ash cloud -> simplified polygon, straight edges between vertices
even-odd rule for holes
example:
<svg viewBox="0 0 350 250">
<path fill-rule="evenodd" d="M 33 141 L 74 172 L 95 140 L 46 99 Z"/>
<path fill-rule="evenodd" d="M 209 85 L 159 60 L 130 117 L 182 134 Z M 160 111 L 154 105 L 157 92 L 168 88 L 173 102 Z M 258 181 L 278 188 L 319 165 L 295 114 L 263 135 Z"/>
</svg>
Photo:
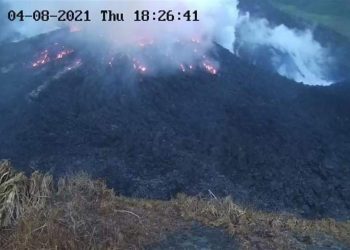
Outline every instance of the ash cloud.
<svg viewBox="0 0 350 250">
<path fill-rule="evenodd" d="M 219 42 L 232 51 L 232 43 L 235 38 L 234 24 L 238 18 L 237 0 L 220 0 L 216 1 L 204 0 L 152 1 L 147 0 L 129 1 L 122 0 L 106 1 L 59 1 L 55 0 L 39 1 L 22 1 L 4 0 L 11 7 L 18 10 L 22 9 L 30 13 L 37 9 L 39 10 L 46 9 L 56 13 L 58 9 L 75 10 L 90 10 L 92 22 L 82 23 L 77 22 L 68 24 L 85 31 L 92 36 L 106 39 L 114 43 L 118 46 L 127 46 L 135 44 L 140 40 L 148 39 L 169 44 L 179 40 L 201 39 L 201 41 L 207 45 L 215 41 Z M 198 10 L 200 22 L 194 22 L 179 21 L 169 22 L 164 22 L 152 21 L 152 14 L 150 22 L 133 22 L 135 10 L 150 10 L 150 12 L 161 10 L 172 10 L 177 20 L 177 12 L 185 13 L 188 10 Z M 24 22 L 17 23 L 16 30 L 26 36 L 32 36 L 38 33 L 59 28 L 63 24 L 54 21 L 46 22 L 34 22 L 29 19 Z M 101 22 L 101 15 L 100 10 L 105 9 L 114 10 L 125 14 L 125 22 L 120 23 L 116 22 Z"/>
<path fill-rule="evenodd" d="M 235 39 L 235 23 L 238 17 L 237 0 L 220 0 L 216 1 L 206 0 L 151 1 L 147 0 L 129 1 L 122 0 L 106 1 L 62 1 L 52 0 L 31 2 L 6 0 L 11 7 L 18 10 L 23 9 L 27 14 L 37 10 L 47 9 L 56 13 L 59 9 L 72 10 L 89 10 L 92 22 L 79 22 L 61 23 L 52 21 L 46 22 L 36 22 L 28 20 L 16 24 L 15 29 L 25 36 L 29 37 L 66 26 L 84 33 L 83 39 L 91 43 L 86 49 L 95 50 L 98 40 L 108 43 L 111 51 L 132 54 L 136 67 L 143 71 L 146 65 L 152 65 L 154 73 L 166 70 L 178 69 L 180 65 L 184 64 L 183 68 L 190 67 L 199 61 L 202 67 L 208 67 L 204 64 L 219 65 L 214 60 L 204 57 L 215 41 L 233 52 L 233 43 Z M 153 13 L 159 10 L 172 10 L 176 18 L 179 11 L 183 14 L 187 11 L 198 11 L 199 22 L 176 21 L 172 22 L 165 22 L 153 21 Z M 125 13 L 125 22 L 101 22 L 101 10 L 113 10 L 119 13 Z M 150 10 L 150 22 L 134 22 L 135 10 Z M 154 47 L 144 55 L 144 47 Z M 170 60 L 164 60 L 165 56 Z M 149 56 L 150 51 L 154 52 Z M 193 44 L 188 47 L 188 43 Z"/>
<path fill-rule="evenodd" d="M 250 17 L 249 13 L 241 13 L 238 7 L 238 0 L 197 0 L 151 1 L 146 0 L 132 1 L 119 0 L 109 1 L 59 1 L 55 0 L 39 1 L 20 1 L 6 0 L 1 4 L 2 10 L 10 7 L 31 12 L 36 9 L 48 9 L 53 12 L 62 9 L 91 9 L 91 18 L 99 21 L 87 23 L 74 23 L 66 24 L 51 22 L 38 23 L 33 21 L 4 25 L 5 28 L 12 24 L 11 31 L 27 37 L 59 28 L 63 25 L 70 25 L 75 29 L 80 29 L 86 34 L 85 39 L 97 40 L 102 39 L 106 41 L 117 51 L 132 51 L 137 54 L 140 44 L 147 43 L 157 43 L 157 51 L 154 56 L 159 56 L 159 49 L 172 58 L 176 58 L 175 63 L 190 63 L 211 48 L 214 41 L 241 57 L 249 56 L 251 61 L 266 60 L 260 64 L 270 64 L 273 70 L 284 76 L 299 82 L 312 85 L 329 85 L 332 81 L 328 76 L 329 68 L 332 62 L 329 52 L 324 48 L 314 38 L 311 30 L 297 30 L 291 29 L 284 25 L 272 26 L 267 19 L 258 19 Z M 106 23 L 100 22 L 100 9 L 112 9 L 126 14 L 126 16 L 132 17 L 135 10 L 147 9 L 152 12 L 161 9 L 166 9 L 183 12 L 187 10 L 198 10 L 200 22 L 151 22 L 141 23 L 128 20 L 123 23 Z M 178 46 L 179 41 L 193 40 L 200 41 L 196 53 L 189 53 L 185 50 L 179 51 Z M 146 58 L 137 58 L 143 62 Z M 5 1 L 8 6 L 4 7 Z"/>
</svg>

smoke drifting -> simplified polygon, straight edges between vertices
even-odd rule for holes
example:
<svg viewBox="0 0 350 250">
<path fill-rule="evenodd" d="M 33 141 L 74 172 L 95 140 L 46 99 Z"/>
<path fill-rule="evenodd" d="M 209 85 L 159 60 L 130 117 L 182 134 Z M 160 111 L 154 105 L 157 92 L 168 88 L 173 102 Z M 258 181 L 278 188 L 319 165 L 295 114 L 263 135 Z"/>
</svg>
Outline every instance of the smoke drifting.
<svg viewBox="0 0 350 250">
<path fill-rule="evenodd" d="M 0 1 L 0 43 L 3 42 L 9 42 L 14 40 L 20 36 L 20 35 L 16 30 L 12 23 L 8 22 L 7 18 L 6 20 L 7 12 L 10 6 L 7 3 Z"/>
<path fill-rule="evenodd" d="M 243 47 L 253 58 L 258 59 L 259 55 L 263 54 L 267 55 L 263 64 L 271 64 L 274 69 L 280 74 L 296 81 L 312 85 L 328 85 L 332 83 L 328 77 L 328 70 L 331 66 L 332 60 L 327 49 L 323 48 L 320 43 L 315 40 L 311 30 L 293 30 L 284 25 L 272 27 L 267 19 L 255 19 L 250 17 L 249 13 L 240 16 L 236 31 L 239 37 L 236 42 L 235 47 L 237 54 Z"/>
<path fill-rule="evenodd" d="M 47 9 L 53 12 L 62 9 L 84 9 L 91 11 L 91 19 L 96 20 L 88 23 L 76 23 L 40 22 L 28 21 L 2 26 L 7 27 L 12 26 L 13 33 L 20 33 L 24 36 L 28 37 L 62 27 L 62 25 L 69 25 L 85 33 L 84 38 L 94 40 L 102 39 L 110 44 L 115 50 L 124 51 L 133 51 L 137 54 L 138 50 L 146 44 L 157 44 L 154 56 L 161 56 L 166 55 L 174 59 L 176 65 L 183 64 L 189 64 L 201 56 L 212 47 L 214 42 L 218 43 L 239 56 L 242 48 L 250 54 L 253 59 L 259 56 L 258 51 L 264 50 L 269 51 L 268 59 L 275 71 L 284 76 L 306 84 L 321 85 L 327 85 L 332 82 L 327 76 L 328 69 L 331 60 L 328 51 L 315 40 L 310 30 L 293 30 L 283 25 L 272 27 L 266 19 L 255 19 L 250 17 L 249 13 L 240 13 L 238 7 L 238 0 L 197 0 L 151 1 L 147 0 L 129 1 L 122 0 L 106 1 L 60 1 L 54 0 L 25 2 L 21 1 L 6 0 L 6 7 L 31 13 L 35 9 Z M 134 22 L 134 10 L 145 10 L 152 12 L 162 9 L 183 13 L 188 10 L 198 10 L 200 22 L 177 21 L 173 22 Z M 109 9 L 125 13 L 126 19 L 124 23 L 109 23 L 101 22 L 100 10 Z M 191 46 L 191 53 L 186 49 L 178 49 L 181 41 L 197 41 L 195 52 Z M 135 59 L 141 64 L 147 59 L 139 57 Z M 3 2 L 0 9 L 5 7 Z M 2 23 L 4 16 L 2 12 Z"/>
</svg>

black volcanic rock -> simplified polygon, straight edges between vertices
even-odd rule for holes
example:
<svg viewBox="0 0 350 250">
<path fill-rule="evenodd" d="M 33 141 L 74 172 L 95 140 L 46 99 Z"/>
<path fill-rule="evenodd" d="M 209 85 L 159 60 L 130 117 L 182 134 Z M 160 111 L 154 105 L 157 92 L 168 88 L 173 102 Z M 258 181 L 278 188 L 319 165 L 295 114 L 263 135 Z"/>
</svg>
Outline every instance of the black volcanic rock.
<svg viewBox="0 0 350 250">
<path fill-rule="evenodd" d="M 68 34 L 63 40 L 59 32 L 14 44 L 0 46 L 0 158 L 9 158 L 22 169 L 39 168 L 61 174 L 84 170 L 98 177 L 107 178 L 109 185 L 125 195 L 168 199 L 181 191 L 189 194 L 208 193 L 209 188 L 216 196 L 231 195 L 237 201 L 265 209 L 299 213 L 304 216 L 321 217 L 350 218 L 350 83 L 335 84 L 329 87 L 313 87 L 301 85 L 274 74 L 259 69 L 240 60 L 218 45 L 210 53 L 221 65 L 219 75 L 211 75 L 201 69 L 185 74 L 180 71 L 156 76 L 129 76 L 127 62 L 120 68 L 112 68 L 100 62 L 96 54 L 85 52 L 71 42 Z M 25 63 L 32 59 L 34 53 L 57 41 L 76 48 L 76 52 L 59 62 L 52 62 L 38 70 L 34 70 Z M 62 69 L 73 63 L 80 57 L 83 62 L 82 67 L 59 74 Z"/>
</svg>

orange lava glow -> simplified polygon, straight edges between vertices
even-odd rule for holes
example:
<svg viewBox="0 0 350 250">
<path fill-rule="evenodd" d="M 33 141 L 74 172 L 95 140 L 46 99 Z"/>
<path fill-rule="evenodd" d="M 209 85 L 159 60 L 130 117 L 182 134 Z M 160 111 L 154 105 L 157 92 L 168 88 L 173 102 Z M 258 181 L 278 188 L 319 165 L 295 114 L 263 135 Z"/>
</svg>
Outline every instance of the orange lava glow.
<svg viewBox="0 0 350 250">
<path fill-rule="evenodd" d="M 204 61 L 203 64 L 204 69 L 209 73 L 213 75 L 216 75 L 218 72 L 217 68 L 213 65 L 208 62 L 209 61 Z"/>
<path fill-rule="evenodd" d="M 49 61 L 50 63 L 50 59 L 49 55 L 48 50 L 46 50 L 42 52 L 41 53 L 39 57 L 36 61 L 32 63 L 32 67 L 36 68 L 37 67 L 47 64 Z"/>
<path fill-rule="evenodd" d="M 194 68 L 194 66 L 190 64 L 191 65 L 181 64 L 179 66 L 180 70 L 184 73 L 192 71 Z"/>
<path fill-rule="evenodd" d="M 73 53 L 73 50 L 62 50 L 64 51 L 60 51 L 56 56 L 56 59 L 61 59 L 70 54 Z"/>
<path fill-rule="evenodd" d="M 58 52 L 57 54 L 53 55 L 52 54 L 54 53 L 50 53 L 48 49 L 46 49 L 42 52 L 41 52 L 37 59 L 31 64 L 33 68 L 37 68 L 41 66 L 43 66 L 52 61 L 59 60 L 60 60 L 73 53 L 75 51 L 68 49 L 64 49 Z M 55 45 L 58 45 L 58 43 L 55 43 Z"/>
</svg>

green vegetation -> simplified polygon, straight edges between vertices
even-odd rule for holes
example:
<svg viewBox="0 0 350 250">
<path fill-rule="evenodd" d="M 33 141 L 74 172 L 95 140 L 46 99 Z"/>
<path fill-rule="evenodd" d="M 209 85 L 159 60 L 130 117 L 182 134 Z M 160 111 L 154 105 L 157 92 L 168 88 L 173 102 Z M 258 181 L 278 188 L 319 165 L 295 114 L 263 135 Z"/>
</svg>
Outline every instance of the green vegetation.
<svg viewBox="0 0 350 250">
<path fill-rule="evenodd" d="M 234 203 L 231 198 L 219 199 L 206 199 L 181 195 L 170 201 L 163 201 L 135 199 L 118 196 L 101 181 L 94 181 L 84 174 L 62 178 L 54 185 L 51 176 L 35 172 L 28 178 L 24 174 L 16 172 L 8 161 L 2 161 L 0 165 L 0 232 L 0 245 L 4 249 L 139 249 L 162 240 L 165 234 L 187 228 L 194 220 L 204 225 L 223 228 L 231 235 L 238 239 L 243 249 L 302 249 L 311 244 L 320 244 L 319 235 L 325 235 L 345 245 L 350 245 L 350 222 L 338 222 L 329 219 L 321 220 L 304 220 L 291 215 L 280 215 L 272 213 L 257 212 L 252 209 L 245 209 Z"/>
<path fill-rule="evenodd" d="M 274 6 L 283 11 L 291 15 L 319 24 L 326 26 L 347 37 L 350 38 L 350 1 L 346 0 L 319 0 L 315 1 L 303 0 L 269 0 Z"/>
</svg>

